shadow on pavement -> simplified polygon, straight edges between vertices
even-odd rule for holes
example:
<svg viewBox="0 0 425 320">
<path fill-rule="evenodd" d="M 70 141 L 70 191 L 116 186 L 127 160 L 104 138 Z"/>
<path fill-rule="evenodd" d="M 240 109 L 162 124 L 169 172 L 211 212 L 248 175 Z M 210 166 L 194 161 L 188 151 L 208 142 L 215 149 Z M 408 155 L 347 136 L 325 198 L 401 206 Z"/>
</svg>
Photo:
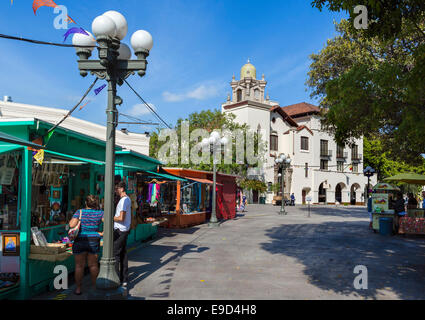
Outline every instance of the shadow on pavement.
<svg viewBox="0 0 425 320">
<path fill-rule="evenodd" d="M 331 290 L 339 294 L 348 295 L 356 293 L 364 298 L 375 299 L 382 289 L 390 290 L 402 299 L 425 299 L 425 293 L 423 289 L 425 285 L 425 239 L 406 239 L 398 236 L 388 237 L 373 233 L 367 228 L 368 222 L 327 222 L 319 224 L 288 224 L 266 230 L 266 235 L 270 238 L 271 242 L 260 244 L 263 249 L 273 254 L 288 256 L 295 258 L 304 265 L 304 272 L 308 277 L 311 284 L 323 290 Z M 365 265 L 368 270 L 368 290 L 355 290 L 353 283 L 354 279 L 359 274 L 354 274 L 354 268 L 358 265 Z"/>
<path fill-rule="evenodd" d="M 199 227 L 193 227 L 195 228 L 179 229 L 161 229 L 159 232 L 156 240 L 142 250 L 135 251 L 130 254 L 132 262 L 144 263 L 139 266 L 129 267 L 129 284 L 128 289 L 129 291 L 138 285 L 142 281 L 166 265 L 170 265 L 161 276 L 164 278 L 159 284 L 164 288 L 163 292 L 157 293 L 149 297 L 153 298 L 168 298 L 172 280 L 174 273 L 181 258 L 187 254 L 192 253 L 201 253 L 209 249 L 208 247 L 202 247 L 192 244 L 186 244 L 181 247 L 170 245 L 166 242 L 155 244 L 156 241 L 160 239 L 164 242 L 164 238 L 170 237 L 171 238 L 179 234 L 193 234 Z M 129 295 L 129 299 L 136 299 L 134 298 Z M 164 259 L 167 255 L 168 258 Z"/>
<path fill-rule="evenodd" d="M 315 206 L 311 205 L 310 208 L 311 214 L 318 215 L 326 216 L 341 217 L 364 218 L 369 218 L 368 211 L 367 213 L 367 208 L 363 207 L 347 206 Z M 309 210 L 307 205 L 300 205 L 296 207 L 301 211 L 306 213 L 307 216 Z"/>
</svg>

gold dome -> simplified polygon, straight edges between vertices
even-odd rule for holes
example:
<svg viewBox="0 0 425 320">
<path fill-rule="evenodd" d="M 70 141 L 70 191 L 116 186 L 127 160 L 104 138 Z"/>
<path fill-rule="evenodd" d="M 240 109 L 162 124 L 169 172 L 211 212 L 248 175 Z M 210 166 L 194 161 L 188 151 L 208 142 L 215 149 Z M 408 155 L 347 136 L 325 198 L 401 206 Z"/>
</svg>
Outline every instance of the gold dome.
<svg viewBox="0 0 425 320">
<path fill-rule="evenodd" d="M 241 80 L 248 77 L 255 79 L 256 79 L 256 68 L 250 63 L 249 58 L 247 64 L 244 65 L 241 69 L 241 76 L 240 78 Z"/>
</svg>

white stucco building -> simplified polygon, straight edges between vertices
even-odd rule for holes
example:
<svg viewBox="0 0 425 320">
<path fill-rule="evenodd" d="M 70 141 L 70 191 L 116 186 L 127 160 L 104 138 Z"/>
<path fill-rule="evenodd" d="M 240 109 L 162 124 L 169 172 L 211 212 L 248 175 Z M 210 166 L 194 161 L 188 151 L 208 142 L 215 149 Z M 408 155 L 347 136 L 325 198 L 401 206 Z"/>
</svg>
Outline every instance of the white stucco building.
<svg viewBox="0 0 425 320">
<path fill-rule="evenodd" d="M 270 190 L 273 184 L 280 183 L 278 167 L 274 164 L 276 157 L 283 153 L 292 159 L 291 167 L 285 172 L 285 197 L 289 198 L 290 194 L 294 193 L 297 204 L 305 203 L 310 196 L 313 204 L 322 203 L 363 203 L 368 179 L 363 174 L 363 139 L 357 139 L 352 146 L 338 146 L 331 135 L 321 129 L 320 114 L 320 109 L 316 106 L 304 102 L 284 107 L 279 106 L 278 102 L 272 101 L 265 94 L 265 88 L 267 84 L 263 74 L 261 80 L 257 80 L 255 67 L 249 62 L 242 67 L 240 80 L 236 80 L 234 76 L 231 83 L 232 93 L 222 107 L 222 113 L 232 113 L 236 116 L 235 121 L 242 124 L 248 124 L 252 130 L 260 131 L 267 147 L 266 162 L 263 168 L 260 168 L 258 177 L 270 186 L 266 196 L 266 202 L 271 203 L 275 194 Z M 376 184 L 376 175 L 371 180 L 371 185 Z M 258 195 L 254 195 L 254 203 Z"/>
<path fill-rule="evenodd" d="M 0 103 L 0 121 L 8 119 L 19 119 L 26 118 L 37 119 L 55 124 L 65 116 L 68 112 L 68 110 L 23 104 L 11 102 L 6 96 Z M 150 137 L 145 134 L 134 133 L 117 130 L 116 133 L 116 144 L 127 150 L 132 150 L 141 154 L 149 156 L 149 145 Z M 62 128 L 72 130 L 97 139 L 102 141 L 106 141 L 106 127 L 98 124 L 70 116 L 59 126 Z"/>
</svg>

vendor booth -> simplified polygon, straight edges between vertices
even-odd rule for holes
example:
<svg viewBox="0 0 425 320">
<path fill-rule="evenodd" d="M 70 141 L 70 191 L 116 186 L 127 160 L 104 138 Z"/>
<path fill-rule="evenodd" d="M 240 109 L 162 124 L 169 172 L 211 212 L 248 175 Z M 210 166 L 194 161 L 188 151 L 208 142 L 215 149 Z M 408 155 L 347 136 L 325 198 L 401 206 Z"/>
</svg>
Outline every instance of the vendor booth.
<svg viewBox="0 0 425 320">
<path fill-rule="evenodd" d="M 188 169 L 174 168 L 164 168 L 165 171 L 171 174 L 182 177 L 192 182 L 182 186 L 182 208 L 179 226 L 186 226 L 199 224 L 209 220 L 211 216 L 212 200 L 213 172 Z M 237 193 L 236 176 L 218 173 L 216 175 L 216 190 L 217 194 L 216 203 L 216 212 L 218 220 L 226 220 L 235 218 L 236 214 L 236 197 Z"/>
<path fill-rule="evenodd" d="M 164 172 L 184 179 L 177 184 L 176 210 L 176 214 L 169 217 L 169 221 L 166 226 L 170 228 L 183 228 L 197 225 L 207 222 L 207 214 L 211 212 L 212 190 L 212 181 L 208 179 L 208 172 L 187 169 L 173 168 L 164 168 Z"/>
<path fill-rule="evenodd" d="M 425 235 L 425 217 L 424 219 L 425 208 L 407 208 L 407 215 L 399 218 L 399 234 L 404 234 Z M 415 185 L 425 185 L 425 176 L 420 174 L 412 173 L 403 173 L 386 179 L 384 180 L 388 181 L 392 181 Z"/>
<path fill-rule="evenodd" d="M 68 223 L 75 211 L 83 207 L 85 198 L 90 193 L 98 197 L 101 209 L 103 208 L 105 142 L 68 130 L 57 128 L 43 152 L 16 144 L 0 144 L 0 299 L 25 299 L 52 288 L 55 275 L 53 271 L 57 265 L 65 265 L 70 273 L 74 271 L 74 258 L 72 254 L 72 245 L 67 238 Z M 116 150 L 116 176 L 127 181 L 129 188 L 129 195 L 134 201 L 136 173 L 149 169 L 155 171 L 160 163 L 156 160 L 139 154 L 123 151 L 117 145 Z M 53 125 L 36 119 L 19 119 L 7 121 L 0 121 L 0 130 L 23 140 L 47 144 L 38 137 L 45 137 L 47 130 Z M 158 226 L 132 218 L 132 232 L 129 243 L 146 239 L 155 235 Z"/>
<path fill-rule="evenodd" d="M 371 196 L 372 198 L 372 226 L 374 232 L 379 232 L 380 228 L 380 218 L 387 218 L 394 219 L 395 212 L 392 206 L 392 202 L 395 198 L 395 194 L 401 190 L 397 187 L 393 186 L 388 183 L 379 183 L 373 187 Z"/>
</svg>

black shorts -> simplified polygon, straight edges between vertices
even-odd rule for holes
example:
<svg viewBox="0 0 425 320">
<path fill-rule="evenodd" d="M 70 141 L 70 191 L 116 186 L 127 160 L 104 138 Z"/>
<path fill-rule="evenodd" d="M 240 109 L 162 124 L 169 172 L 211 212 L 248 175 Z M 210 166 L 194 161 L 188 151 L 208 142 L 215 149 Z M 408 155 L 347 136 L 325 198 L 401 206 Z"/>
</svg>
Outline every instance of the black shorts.
<svg viewBox="0 0 425 320">
<path fill-rule="evenodd" d="M 73 244 L 72 249 L 73 254 L 76 255 L 84 253 L 94 254 L 98 254 L 100 250 L 100 238 L 96 237 L 88 238 L 90 237 L 77 237 Z"/>
</svg>

